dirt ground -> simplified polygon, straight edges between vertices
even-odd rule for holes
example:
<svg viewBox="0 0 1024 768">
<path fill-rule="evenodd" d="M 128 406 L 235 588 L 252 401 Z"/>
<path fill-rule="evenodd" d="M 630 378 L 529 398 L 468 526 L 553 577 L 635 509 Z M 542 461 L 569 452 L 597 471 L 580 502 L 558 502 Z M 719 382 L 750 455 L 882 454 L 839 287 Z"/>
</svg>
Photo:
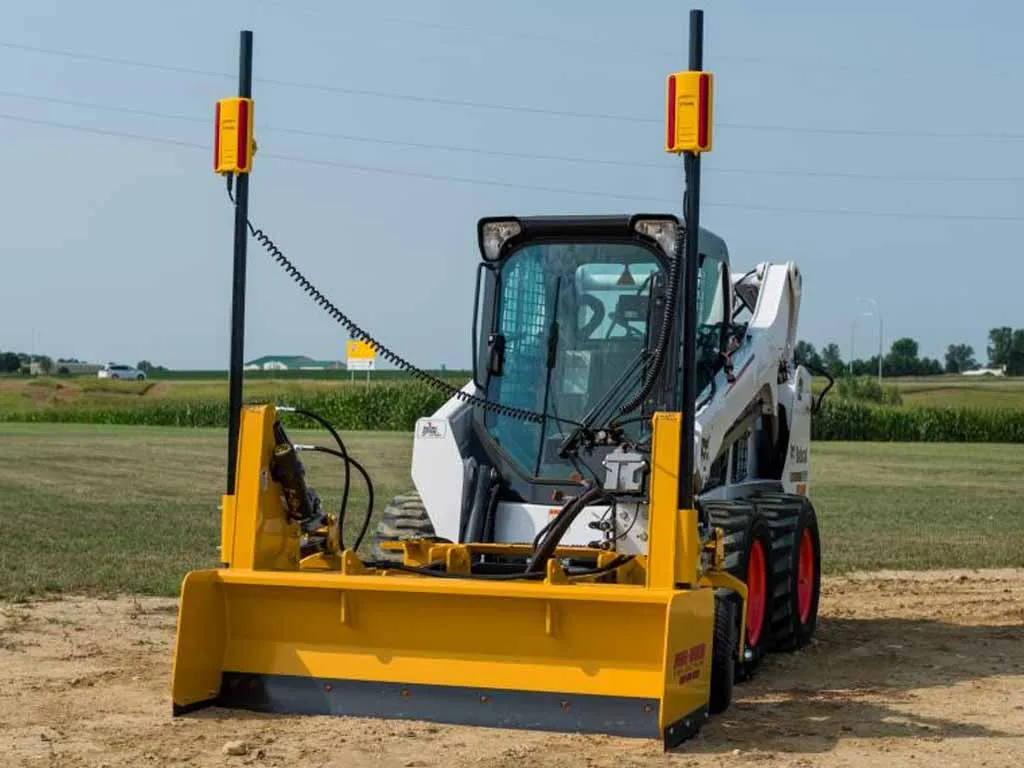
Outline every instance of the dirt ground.
<svg viewBox="0 0 1024 768">
<path fill-rule="evenodd" d="M 165 598 L 76 599 L 1 606 L 0 640 L 0 763 L 10 766 L 107 766 L 257 766 L 418 767 L 639 766 L 733 766 L 760 763 L 776 766 L 1004 766 L 1024 763 L 1024 570 L 907 573 L 878 573 L 828 579 L 824 587 L 821 622 L 815 643 L 800 653 L 769 658 L 757 679 L 738 687 L 732 708 L 709 723 L 698 737 L 667 756 L 655 742 L 617 738 L 479 729 L 395 721 L 269 716 L 209 710 L 172 720 L 167 689 L 176 604 Z"/>
</svg>

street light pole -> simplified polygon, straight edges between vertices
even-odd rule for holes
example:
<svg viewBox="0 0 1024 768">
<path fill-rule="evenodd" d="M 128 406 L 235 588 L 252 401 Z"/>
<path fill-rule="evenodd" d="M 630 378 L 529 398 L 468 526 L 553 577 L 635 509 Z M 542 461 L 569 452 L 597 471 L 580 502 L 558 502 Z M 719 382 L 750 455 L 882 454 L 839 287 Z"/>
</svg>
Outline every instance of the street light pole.
<svg viewBox="0 0 1024 768">
<path fill-rule="evenodd" d="M 874 308 L 874 313 L 878 321 L 879 330 L 878 343 L 878 382 L 881 387 L 883 375 L 883 319 L 878 302 L 874 299 L 870 298 L 858 298 L 858 301 L 872 304 Z"/>
<path fill-rule="evenodd" d="M 883 319 L 880 311 L 878 316 L 879 324 L 879 344 L 878 367 L 878 378 L 879 384 L 881 387 L 883 376 Z"/>
<path fill-rule="evenodd" d="M 855 315 L 851 326 L 850 349 L 848 368 L 850 377 L 853 377 L 853 366 L 854 356 L 855 338 L 856 328 L 859 317 L 859 315 Z"/>
</svg>

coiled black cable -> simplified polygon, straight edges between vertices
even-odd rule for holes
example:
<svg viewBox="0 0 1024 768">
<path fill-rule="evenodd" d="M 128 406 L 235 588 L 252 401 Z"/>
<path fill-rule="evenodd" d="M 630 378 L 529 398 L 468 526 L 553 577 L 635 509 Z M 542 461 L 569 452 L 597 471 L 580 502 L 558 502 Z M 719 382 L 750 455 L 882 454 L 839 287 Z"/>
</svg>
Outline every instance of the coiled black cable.
<svg viewBox="0 0 1024 768">
<path fill-rule="evenodd" d="M 247 219 L 247 226 L 251 235 L 314 302 L 328 313 L 332 318 L 346 329 L 352 337 L 370 344 L 386 360 L 425 384 L 463 402 L 493 413 L 528 422 L 541 423 L 545 419 L 545 415 L 525 409 L 508 406 L 493 402 L 477 395 L 470 394 L 421 369 L 378 341 L 352 320 L 309 281 L 264 231 Z M 235 202 L 232 190 L 233 177 L 229 175 L 227 179 L 229 197 Z"/>
</svg>

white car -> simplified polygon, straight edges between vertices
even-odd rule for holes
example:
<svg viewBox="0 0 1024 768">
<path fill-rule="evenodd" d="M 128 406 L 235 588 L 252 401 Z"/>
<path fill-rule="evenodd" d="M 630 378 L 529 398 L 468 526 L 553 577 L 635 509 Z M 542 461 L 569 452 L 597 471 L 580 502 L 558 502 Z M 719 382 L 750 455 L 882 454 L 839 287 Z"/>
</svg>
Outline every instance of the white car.
<svg viewBox="0 0 1024 768">
<path fill-rule="evenodd" d="M 145 372 L 126 365 L 111 364 L 106 365 L 97 372 L 98 378 L 103 378 L 117 380 L 144 380 L 146 376 Z"/>
</svg>

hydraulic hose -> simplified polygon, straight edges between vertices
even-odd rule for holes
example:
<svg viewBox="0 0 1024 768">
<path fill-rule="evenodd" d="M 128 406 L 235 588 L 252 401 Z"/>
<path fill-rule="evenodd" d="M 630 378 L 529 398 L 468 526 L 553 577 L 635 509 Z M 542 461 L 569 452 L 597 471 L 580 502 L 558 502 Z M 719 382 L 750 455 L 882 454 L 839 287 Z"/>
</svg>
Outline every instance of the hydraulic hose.
<svg viewBox="0 0 1024 768">
<path fill-rule="evenodd" d="M 527 563 L 526 573 L 542 573 L 564 535 L 574 520 L 588 504 L 606 495 L 605 491 L 599 486 L 591 486 L 580 495 L 567 503 L 557 515 Z"/>
<path fill-rule="evenodd" d="M 494 581 L 537 580 L 543 579 L 545 575 L 543 571 L 536 572 L 483 574 L 479 573 L 453 573 L 442 570 L 438 570 L 428 566 L 420 567 L 393 563 L 389 561 L 372 561 L 365 564 L 382 570 L 397 570 L 431 577 L 455 579 L 470 579 Z M 619 555 L 604 566 L 592 568 L 573 569 L 567 570 L 567 576 L 571 579 L 575 579 L 602 575 L 613 571 L 633 560 L 634 555 Z"/>
<path fill-rule="evenodd" d="M 670 338 L 677 305 L 682 257 L 680 255 L 680 245 L 678 235 L 669 268 L 665 297 L 665 307 L 663 319 L 651 357 L 651 364 L 646 378 L 639 392 L 621 407 L 619 415 L 623 415 L 632 411 L 641 405 L 651 393 L 664 365 L 665 354 Z"/>
<path fill-rule="evenodd" d="M 304 409 L 287 406 L 279 406 L 277 410 L 281 412 L 290 413 L 310 419 L 318 423 L 326 429 L 331 435 L 338 447 L 338 455 L 344 460 L 344 470 L 343 491 L 339 511 L 339 546 L 344 550 L 343 533 L 343 525 L 346 513 L 350 489 L 350 466 L 351 460 L 343 441 L 337 431 L 327 420 L 315 413 Z"/>
<path fill-rule="evenodd" d="M 805 362 L 801 364 L 813 374 L 823 376 L 828 379 L 828 383 L 815 400 L 812 401 L 812 416 L 820 412 L 823 401 L 825 397 L 835 384 L 835 379 L 828 371 L 809 364 Z"/>
<path fill-rule="evenodd" d="M 356 460 L 339 451 L 326 447 L 314 445 L 295 446 L 301 450 L 308 450 L 332 455 L 342 459 L 346 464 L 351 466 L 362 475 L 367 487 L 368 501 L 367 511 L 352 550 L 358 552 L 367 532 L 372 515 L 374 502 L 374 490 L 372 482 L 364 467 Z M 341 540 L 341 527 L 343 520 L 339 515 L 339 543 Z"/>
</svg>

